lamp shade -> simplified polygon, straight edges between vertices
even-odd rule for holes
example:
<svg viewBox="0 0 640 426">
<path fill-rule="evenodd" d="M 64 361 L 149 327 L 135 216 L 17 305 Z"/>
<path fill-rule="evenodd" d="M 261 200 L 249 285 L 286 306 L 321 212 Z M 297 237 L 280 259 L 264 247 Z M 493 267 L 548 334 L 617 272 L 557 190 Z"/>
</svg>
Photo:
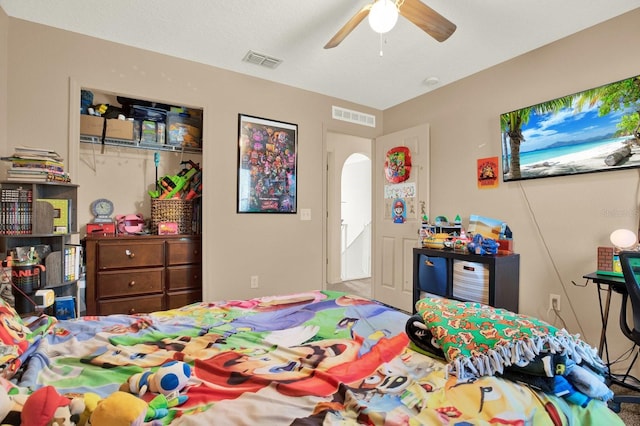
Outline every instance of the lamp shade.
<svg viewBox="0 0 640 426">
<path fill-rule="evenodd" d="M 369 25 L 376 33 L 385 33 L 391 30 L 396 24 L 398 17 L 398 9 L 394 0 L 377 0 L 372 6 L 368 16 Z"/>
<path fill-rule="evenodd" d="M 612 232 L 610 236 L 610 240 L 613 245 L 617 248 L 622 249 L 632 249 L 636 247 L 638 240 L 636 233 L 630 230 L 626 229 L 619 229 Z"/>
</svg>

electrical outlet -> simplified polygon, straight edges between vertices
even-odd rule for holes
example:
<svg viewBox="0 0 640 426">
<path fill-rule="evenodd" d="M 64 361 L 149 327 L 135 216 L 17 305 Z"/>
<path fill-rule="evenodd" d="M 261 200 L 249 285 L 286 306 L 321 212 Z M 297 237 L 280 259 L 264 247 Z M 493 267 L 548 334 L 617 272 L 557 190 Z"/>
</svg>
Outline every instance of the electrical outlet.
<svg viewBox="0 0 640 426">
<path fill-rule="evenodd" d="M 250 286 L 253 290 L 254 289 L 259 287 L 258 280 L 258 276 L 256 275 L 252 276 L 251 277 L 250 282 Z"/>
<path fill-rule="evenodd" d="M 554 310 L 560 311 L 561 309 L 560 300 L 561 302 L 561 296 L 557 294 L 550 294 L 549 297 L 549 309 L 552 310 L 556 309 Z"/>
</svg>

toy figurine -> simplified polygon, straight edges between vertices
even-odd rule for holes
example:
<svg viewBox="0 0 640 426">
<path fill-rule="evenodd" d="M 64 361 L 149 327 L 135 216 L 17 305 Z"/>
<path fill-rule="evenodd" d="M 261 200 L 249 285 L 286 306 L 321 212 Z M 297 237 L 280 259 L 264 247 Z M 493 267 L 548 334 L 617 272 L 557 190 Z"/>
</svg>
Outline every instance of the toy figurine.
<svg viewBox="0 0 640 426">
<path fill-rule="evenodd" d="M 191 368 L 188 364 L 181 361 L 170 361 L 159 367 L 155 372 L 149 371 L 132 375 L 125 383 L 120 386 L 121 391 L 129 392 L 133 394 L 141 397 L 148 391 L 155 393 L 159 393 L 167 396 L 171 405 L 178 405 L 186 401 L 186 397 L 178 394 L 188 383 L 191 376 Z"/>
<path fill-rule="evenodd" d="M 80 414 L 84 411 L 85 407 L 83 399 L 79 398 L 70 399 L 59 394 L 53 386 L 44 386 L 31 394 L 27 399 L 22 409 L 21 418 L 23 425 L 36 426 L 45 426 L 50 425 L 52 420 L 56 419 L 56 425 L 65 426 L 76 426 Z M 63 423 L 59 423 L 62 419 Z"/>
<path fill-rule="evenodd" d="M 148 404 L 143 400 L 126 392 L 116 391 L 98 403 L 90 418 L 90 422 L 91 426 L 120 426 L 143 425 L 148 411 Z"/>
</svg>

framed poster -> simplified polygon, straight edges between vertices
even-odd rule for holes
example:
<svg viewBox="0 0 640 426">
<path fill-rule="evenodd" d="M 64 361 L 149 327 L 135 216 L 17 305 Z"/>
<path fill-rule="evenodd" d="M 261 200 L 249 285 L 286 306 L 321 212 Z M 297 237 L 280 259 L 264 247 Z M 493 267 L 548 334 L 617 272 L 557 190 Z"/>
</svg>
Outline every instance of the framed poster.
<svg viewBox="0 0 640 426">
<path fill-rule="evenodd" d="M 297 141 L 298 129 L 296 124 L 283 122 L 241 114 L 239 114 L 238 123 L 238 166 L 237 189 L 237 213 L 297 213 L 296 185 L 297 181 Z"/>
<path fill-rule="evenodd" d="M 488 188 L 494 188 L 498 186 L 499 163 L 497 155 L 496 157 L 485 158 L 477 160 L 477 167 L 476 171 L 477 175 L 477 187 L 481 189 Z"/>
</svg>

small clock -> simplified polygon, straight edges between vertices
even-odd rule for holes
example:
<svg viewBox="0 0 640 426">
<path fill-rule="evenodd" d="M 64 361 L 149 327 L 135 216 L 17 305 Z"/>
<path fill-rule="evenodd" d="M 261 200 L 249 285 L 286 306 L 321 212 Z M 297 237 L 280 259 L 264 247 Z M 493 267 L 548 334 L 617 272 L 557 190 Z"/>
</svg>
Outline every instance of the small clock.
<svg viewBox="0 0 640 426">
<path fill-rule="evenodd" d="M 113 222 L 112 215 L 114 211 L 114 207 L 113 202 L 107 199 L 102 198 L 94 201 L 91 205 L 91 209 L 92 213 L 95 217 L 93 221 L 95 223 L 102 223 Z"/>
</svg>

